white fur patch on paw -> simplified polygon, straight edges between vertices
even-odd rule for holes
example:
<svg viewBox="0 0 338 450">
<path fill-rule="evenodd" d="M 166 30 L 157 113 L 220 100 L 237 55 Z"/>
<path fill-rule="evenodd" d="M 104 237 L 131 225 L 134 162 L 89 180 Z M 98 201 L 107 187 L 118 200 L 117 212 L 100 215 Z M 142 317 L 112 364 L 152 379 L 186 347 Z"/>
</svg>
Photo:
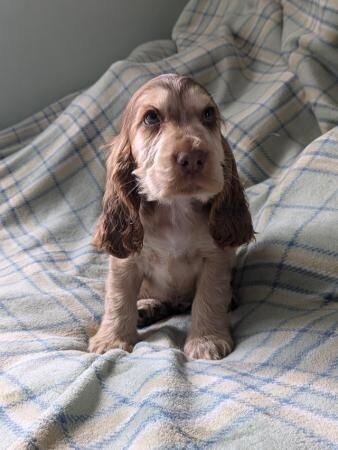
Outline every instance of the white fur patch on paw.
<svg viewBox="0 0 338 450">
<path fill-rule="evenodd" d="M 222 337 L 210 335 L 210 336 L 191 337 L 187 339 L 186 343 L 184 347 L 184 351 L 187 357 L 191 359 L 219 360 L 223 358 L 228 355 L 232 351 L 233 347 L 233 341 L 229 334 L 226 338 Z"/>
<path fill-rule="evenodd" d="M 107 338 L 106 336 L 102 337 L 98 333 L 89 340 L 88 351 L 94 353 L 103 354 L 112 349 L 121 349 L 126 351 L 130 353 L 133 349 L 135 343 L 128 342 L 117 338 L 111 339 Z"/>
</svg>

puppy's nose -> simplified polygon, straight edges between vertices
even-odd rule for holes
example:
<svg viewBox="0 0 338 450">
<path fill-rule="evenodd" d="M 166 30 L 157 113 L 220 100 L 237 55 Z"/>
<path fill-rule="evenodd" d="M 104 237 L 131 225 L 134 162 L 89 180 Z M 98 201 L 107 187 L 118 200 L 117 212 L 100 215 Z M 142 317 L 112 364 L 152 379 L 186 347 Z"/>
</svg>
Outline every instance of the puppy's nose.
<svg viewBox="0 0 338 450">
<path fill-rule="evenodd" d="M 207 153 L 202 150 L 194 150 L 190 151 L 182 151 L 177 154 L 177 162 L 181 169 L 184 174 L 193 175 L 201 173 L 205 164 L 207 157 Z"/>
</svg>

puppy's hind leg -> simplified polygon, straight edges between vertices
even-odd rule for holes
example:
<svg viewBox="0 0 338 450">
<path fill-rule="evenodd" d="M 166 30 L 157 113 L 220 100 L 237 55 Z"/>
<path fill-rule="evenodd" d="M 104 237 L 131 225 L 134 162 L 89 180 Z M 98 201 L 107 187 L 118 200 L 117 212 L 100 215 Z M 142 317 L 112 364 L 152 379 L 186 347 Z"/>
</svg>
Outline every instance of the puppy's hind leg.
<svg viewBox="0 0 338 450">
<path fill-rule="evenodd" d="M 191 307 L 191 301 L 163 301 L 152 298 L 145 298 L 137 301 L 138 318 L 137 327 L 142 328 L 148 326 L 156 322 L 166 318 L 177 314 L 181 314 L 189 311 Z"/>
</svg>

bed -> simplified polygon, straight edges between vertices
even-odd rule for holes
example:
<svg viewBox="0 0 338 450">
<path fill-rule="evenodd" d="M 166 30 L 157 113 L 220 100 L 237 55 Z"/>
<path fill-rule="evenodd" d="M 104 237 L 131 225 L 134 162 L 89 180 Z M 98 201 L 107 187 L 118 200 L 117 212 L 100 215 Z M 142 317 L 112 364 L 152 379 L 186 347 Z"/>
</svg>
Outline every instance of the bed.
<svg viewBox="0 0 338 450">
<path fill-rule="evenodd" d="M 150 42 L 135 49 L 127 59 L 115 63 L 88 89 L 72 94 L 22 122 L 0 132 L 0 448 L 21 449 L 267 449 L 338 449 L 338 10 L 336 0 L 191 0 L 182 12 L 172 32 L 172 39 Z M 256 241 L 239 249 L 233 283 L 237 306 L 230 314 L 236 349 L 221 361 L 188 361 L 181 350 L 189 325 L 189 315 L 175 316 L 145 329 L 143 338 L 131 354 L 116 349 L 102 355 L 87 353 L 88 338 L 94 333 L 103 311 L 104 282 L 107 271 L 107 257 L 91 246 L 91 237 L 100 210 L 105 178 L 104 147 L 118 130 L 120 116 L 133 91 L 155 75 L 170 72 L 191 75 L 212 93 L 225 119 L 227 137 L 235 155 L 257 231 Z"/>
</svg>

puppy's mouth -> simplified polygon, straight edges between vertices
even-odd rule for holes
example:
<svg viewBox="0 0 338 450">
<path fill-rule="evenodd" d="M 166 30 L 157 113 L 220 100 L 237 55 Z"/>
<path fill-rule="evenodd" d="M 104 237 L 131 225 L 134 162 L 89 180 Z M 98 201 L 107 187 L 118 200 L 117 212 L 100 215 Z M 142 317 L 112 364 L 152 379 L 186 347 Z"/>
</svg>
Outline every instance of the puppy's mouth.
<svg viewBox="0 0 338 450">
<path fill-rule="evenodd" d="M 222 171 L 218 172 L 209 167 L 206 167 L 198 173 L 183 173 L 175 168 L 171 168 L 163 171 L 153 170 L 148 172 L 146 179 L 146 183 L 141 183 L 143 192 L 149 201 L 153 200 L 163 202 L 171 201 L 177 198 L 186 198 L 209 199 L 223 190 L 224 184 L 224 179 L 222 175 Z"/>
<path fill-rule="evenodd" d="M 203 185 L 202 178 L 201 176 L 189 175 L 185 175 L 183 180 L 177 180 L 173 187 L 177 194 L 192 194 L 203 191 L 204 189 Z"/>
<path fill-rule="evenodd" d="M 221 183 L 215 180 L 211 180 L 201 174 L 197 175 L 186 175 L 174 181 L 163 193 L 163 197 L 170 199 L 171 198 L 187 197 L 192 198 L 210 198 L 221 191 L 223 187 Z"/>
</svg>

